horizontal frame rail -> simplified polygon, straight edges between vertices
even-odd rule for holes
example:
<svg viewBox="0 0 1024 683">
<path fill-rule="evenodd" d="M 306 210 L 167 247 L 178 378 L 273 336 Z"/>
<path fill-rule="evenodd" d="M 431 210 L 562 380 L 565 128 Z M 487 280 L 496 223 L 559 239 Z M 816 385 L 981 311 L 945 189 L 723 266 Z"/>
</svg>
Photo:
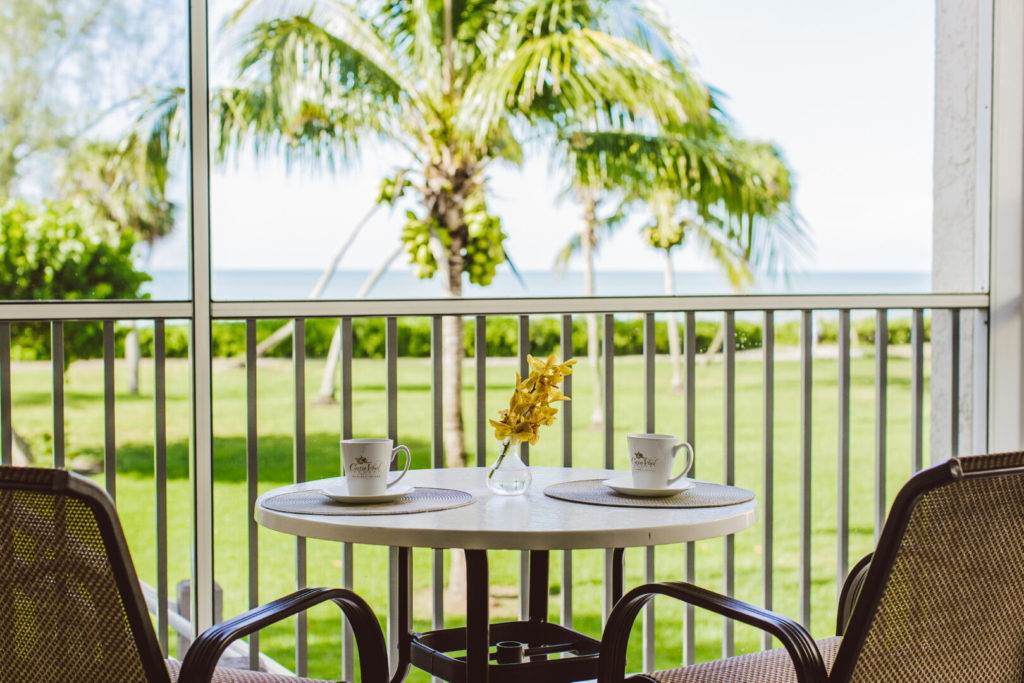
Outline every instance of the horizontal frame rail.
<svg viewBox="0 0 1024 683">
<path fill-rule="evenodd" d="M 193 305 L 189 302 L 157 302 L 141 300 L 139 301 L 44 301 L 0 302 L 0 321 L 122 320 L 161 319 L 190 319 L 193 314 Z"/>
<path fill-rule="evenodd" d="M 988 294 L 955 294 L 728 295 L 698 296 L 481 298 L 346 300 L 246 301 L 221 301 L 212 303 L 212 316 L 219 319 L 239 319 L 249 317 L 287 318 L 302 317 L 336 317 L 343 316 L 366 317 L 452 315 L 524 315 L 578 313 L 648 313 L 686 311 L 710 312 L 775 310 L 780 311 L 861 309 L 972 309 L 988 307 Z"/>
<path fill-rule="evenodd" d="M 986 293 L 910 294 L 719 295 L 627 297 L 495 298 L 428 299 L 232 301 L 212 302 L 212 317 L 218 319 L 278 318 L 434 316 L 439 315 L 515 315 L 605 313 L 648 313 L 689 311 L 713 313 L 751 311 L 919 309 L 985 309 L 990 303 Z M 0 303 L 0 321 L 191 319 L 192 303 L 180 301 L 113 301 L 32 301 Z"/>
</svg>

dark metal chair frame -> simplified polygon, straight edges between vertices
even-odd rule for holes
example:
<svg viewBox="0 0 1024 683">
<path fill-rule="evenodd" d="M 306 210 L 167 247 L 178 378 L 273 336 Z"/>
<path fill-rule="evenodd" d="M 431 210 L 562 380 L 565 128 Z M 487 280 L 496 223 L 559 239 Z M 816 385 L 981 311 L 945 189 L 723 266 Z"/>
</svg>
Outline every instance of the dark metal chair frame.
<svg viewBox="0 0 1024 683">
<path fill-rule="evenodd" d="M 920 497 L 934 489 L 966 479 L 1024 473 L 1024 457 L 1020 452 L 952 459 L 917 473 L 904 486 L 895 499 L 874 553 L 862 558 L 849 573 L 841 591 L 837 613 L 837 634 L 843 637 L 830 675 L 814 640 L 803 626 L 790 618 L 684 582 L 664 582 L 644 585 L 630 591 L 616 604 L 608 620 L 601 643 L 599 683 L 645 682 L 657 683 L 656 679 L 642 673 L 626 678 L 626 648 L 631 628 L 642 608 L 656 596 L 666 596 L 753 626 L 769 633 L 779 640 L 791 658 L 798 683 L 845 683 L 850 680 L 876 610 L 881 600 L 913 511 Z"/>
<path fill-rule="evenodd" d="M 78 500 L 92 511 L 99 530 L 143 669 L 149 681 L 156 683 L 170 683 L 170 677 L 141 590 L 113 502 L 104 491 L 87 479 L 63 470 L 0 466 L 0 489 L 30 490 Z M 218 660 L 231 643 L 260 629 L 327 601 L 337 604 L 348 620 L 355 635 L 360 655 L 360 673 L 365 683 L 383 683 L 389 680 L 386 645 L 376 616 L 364 600 L 351 591 L 337 588 L 307 588 L 229 619 L 203 632 L 192 644 L 183 660 L 178 680 L 199 683 L 211 680 Z"/>
</svg>

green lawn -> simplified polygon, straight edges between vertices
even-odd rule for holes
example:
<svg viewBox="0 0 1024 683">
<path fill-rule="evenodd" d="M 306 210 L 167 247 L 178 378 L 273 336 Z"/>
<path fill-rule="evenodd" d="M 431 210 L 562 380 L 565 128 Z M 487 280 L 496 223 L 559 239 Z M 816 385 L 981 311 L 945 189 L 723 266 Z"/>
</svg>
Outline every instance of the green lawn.
<svg viewBox="0 0 1024 683">
<path fill-rule="evenodd" d="M 216 581 L 224 588 L 225 614 L 232 615 L 245 609 L 247 577 L 244 414 L 244 371 L 218 363 L 214 377 Z M 837 368 L 834 359 L 814 362 L 813 441 L 813 634 L 825 637 L 834 626 L 836 594 L 836 538 Z M 128 397 L 121 365 L 117 375 L 118 506 L 142 580 L 155 585 L 152 377 L 152 365 L 145 364 L 142 397 Z M 794 360 L 776 362 L 775 473 L 775 609 L 792 616 L 798 614 L 799 364 Z M 874 402 L 873 358 L 852 361 L 851 517 L 850 556 L 853 561 L 871 549 L 873 532 Z M 189 570 L 190 498 L 187 471 L 188 399 L 186 363 L 172 360 L 168 368 L 170 582 L 186 578 Z M 293 386 L 290 362 L 272 359 L 259 365 L 260 490 L 292 481 Z M 762 448 L 762 366 L 758 355 L 737 361 L 737 481 L 761 494 Z M 68 455 L 102 456 L 101 367 L 93 360 L 74 363 L 66 376 Z M 430 436 L 430 366 L 424 359 L 402 359 L 399 364 L 399 436 L 415 453 L 415 466 L 428 466 Z M 720 363 L 697 364 L 697 475 L 713 480 L 722 478 L 723 371 Z M 41 461 L 49 458 L 51 419 L 48 363 L 15 363 L 13 425 L 32 442 Z M 910 471 L 910 367 L 908 359 L 894 354 L 889 361 L 888 484 L 889 501 Z M 307 447 L 310 478 L 338 474 L 339 407 L 313 404 L 322 361 L 308 362 Z M 642 370 L 639 357 L 618 358 L 615 366 L 616 457 L 623 468 L 625 432 L 643 429 Z M 385 430 L 383 361 L 357 360 L 354 367 L 354 424 L 357 435 L 381 435 Z M 260 598 L 267 600 L 294 589 L 294 538 L 260 530 Z M 596 636 L 600 629 L 602 553 L 575 552 L 575 626 Z M 574 456 L 578 466 L 601 466 L 603 433 L 588 426 L 593 388 L 588 369 L 582 365 L 575 377 Z M 310 616 L 310 675 L 338 677 L 340 620 L 332 607 L 322 607 Z M 761 603 L 762 528 L 760 523 L 736 537 L 737 597 Z M 386 552 L 381 548 L 357 547 L 355 589 L 383 609 L 386 592 Z M 681 656 L 682 610 L 674 604 L 657 603 L 658 662 L 665 666 L 677 664 Z M 670 389 L 668 361 L 659 357 L 657 368 L 657 429 L 683 434 L 684 399 Z M 491 579 L 498 613 L 514 611 L 519 562 L 514 553 L 491 553 Z M 340 547 L 315 540 L 309 544 L 309 585 L 340 584 Z M 430 552 L 414 552 L 415 616 L 418 628 L 429 627 Z M 697 582 L 711 588 L 721 587 L 722 540 L 697 543 Z M 494 413 L 510 391 L 513 362 L 496 358 L 488 367 L 488 413 Z M 287 666 L 293 664 L 293 624 L 267 630 L 261 640 L 264 651 Z M 702 614 L 697 621 L 698 658 L 714 658 L 720 651 L 721 620 Z M 561 432 L 552 427 L 530 454 L 534 465 L 560 464 Z M 664 547 L 657 550 L 657 578 L 681 578 L 683 548 Z M 627 552 L 627 586 L 642 581 L 642 552 Z M 736 626 L 737 652 L 758 648 L 759 635 L 750 628 Z M 553 555 L 551 616 L 557 619 L 561 556 Z M 467 424 L 475 421 L 473 386 L 467 383 L 465 396 Z M 639 667 L 639 627 L 630 665 Z M 461 621 L 461 615 L 449 614 L 450 623 Z"/>
</svg>

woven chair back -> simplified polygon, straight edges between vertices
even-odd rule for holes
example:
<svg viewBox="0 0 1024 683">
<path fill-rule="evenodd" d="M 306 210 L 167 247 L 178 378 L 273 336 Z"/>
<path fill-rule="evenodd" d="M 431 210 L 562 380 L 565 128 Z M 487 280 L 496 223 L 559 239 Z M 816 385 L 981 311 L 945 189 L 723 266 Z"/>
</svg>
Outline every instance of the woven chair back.
<svg viewBox="0 0 1024 683">
<path fill-rule="evenodd" d="M 89 481 L 63 471 L 28 468 L 0 467 L 0 682 L 66 683 L 72 681 L 165 682 L 169 680 L 110 497 Z"/>
<path fill-rule="evenodd" d="M 1011 453 L 954 459 L 916 475 L 899 494 L 885 527 L 833 669 L 834 679 L 859 683 L 959 683 L 971 681 L 1019 683 L 1024 677 L 1024 453 Z"/>
</svg>

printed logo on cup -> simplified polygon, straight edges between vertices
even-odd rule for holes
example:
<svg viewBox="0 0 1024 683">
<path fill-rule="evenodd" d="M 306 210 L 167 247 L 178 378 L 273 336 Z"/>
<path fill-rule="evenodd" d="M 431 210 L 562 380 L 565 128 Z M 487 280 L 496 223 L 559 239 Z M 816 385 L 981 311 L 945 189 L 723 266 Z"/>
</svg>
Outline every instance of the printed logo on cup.
<svg viewBox="0 0 1024 683">
<path fill-rule="evenodd" d="M 639 451 L 633 453 L 631 460 L 631 466 L 633 470 L 648 472 L 654 471 L 657 467 L 659 461 L 655 458 L 649 458 Z"/>
<path fill-rule="evenodd" d="M 380 476 L 382 469 L 382 464 L 369 461 L 365 456 L 359 456 L 348 466 L 348 476 L 359 478 L 374 478 Z"/>
</svg>

